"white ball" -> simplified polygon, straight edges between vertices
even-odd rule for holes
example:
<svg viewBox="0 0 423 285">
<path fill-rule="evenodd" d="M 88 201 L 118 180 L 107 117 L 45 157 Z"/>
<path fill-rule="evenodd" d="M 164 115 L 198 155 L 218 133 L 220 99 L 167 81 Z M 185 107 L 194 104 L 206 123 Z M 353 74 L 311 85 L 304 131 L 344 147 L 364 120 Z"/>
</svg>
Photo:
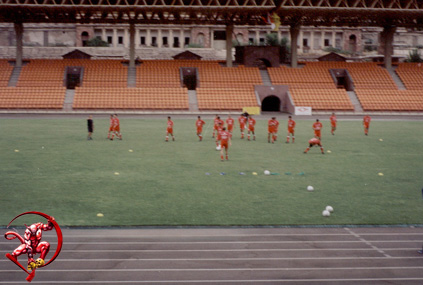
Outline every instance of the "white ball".
<svg viewBox="0 0 423 285">
<path fill-rule="evenodd" d="M 308 186 L 307 189 L 309 191 L 314 191 L 314 187 L 312 186 Z"/>
<path fill-rule="evenodd" d="M 220 145 L 216 147 L 216 150 L 219 151 L 221 150 L 221 146 Z"/>
<path fill-rule="evenodd" d="M 322 213 L 323 216 L 325 217 L 329 217 L 330 216 L 330 212 L 328 210 L 324 210 Z"/>
<path fill-rule="evenodd" d="M 333 212 L 334 210 L 332 206 L 327 206 L 326 209 L 326 211 Z"/>
<path fill-rule="evenodd" d="M 270 171 L 269 170 L 265 170 L 264 173 L 266 175 L 270 175 Z"/>
</svg>

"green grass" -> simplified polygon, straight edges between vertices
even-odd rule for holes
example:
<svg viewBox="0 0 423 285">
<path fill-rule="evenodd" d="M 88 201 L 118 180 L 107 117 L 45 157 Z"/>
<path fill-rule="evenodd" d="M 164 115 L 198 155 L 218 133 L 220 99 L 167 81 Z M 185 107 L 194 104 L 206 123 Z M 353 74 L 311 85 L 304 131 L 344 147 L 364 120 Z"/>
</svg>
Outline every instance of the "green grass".
<svg viewBox="0 0 423 285">
<path fill-rule="evenodd" d="M 344 224 L 423 224 L 422 178 L 423 174 L 423 122 L 372 121 L 369 137 L 364 136 L 361 121 L 340 121 L 335 137 L 330 135 L 329 122 L 324 120 L 323 146 L 332 152 L 321 156 L 319 148 L 312 148 L 308 154 L 302 154 L 312 136 L 311 120 L 297 121 L 296 144 L 285 144 L 286 120 L 281 121 L 278 143 L 267 144 L 267 120 L 258 120 L 257 141 L 239 140 L 239 129 L 235 130 L 233 143 L 230 149 L 230 161 L 222 163 L 211 136 L 211 120 L 207 120 L 205 142 L 198 142 L 195 132 L 194 119 L 174 119 L 176 142 L 164 142 L 166 120 L 162 119 L 121 119 L 123 141 L 110 141 L 105 139 L 108 128 L 108 119 L 95 119 L 94 141 L 86 141 L 86 119 L 2 119 L 0 126 L 2 132 L 0 176 L 0 225 L 6 225 L 15 215 L 27 211 L 40 211 L 54 216 L 60 225 L 77 226 L 196 225 L 321 225 Z M 328 218 L 321 217 L 321 212 L 327 205 L 334 206 L 335 212 Z M 281 174 L 268 176 L 262 175 L 265 169 Z M 305 190 L 308 185 L 314 185 L 315 192 Z M 96 213 L 103 213 L 105 217 L 97 218 Z"/>
</svg>

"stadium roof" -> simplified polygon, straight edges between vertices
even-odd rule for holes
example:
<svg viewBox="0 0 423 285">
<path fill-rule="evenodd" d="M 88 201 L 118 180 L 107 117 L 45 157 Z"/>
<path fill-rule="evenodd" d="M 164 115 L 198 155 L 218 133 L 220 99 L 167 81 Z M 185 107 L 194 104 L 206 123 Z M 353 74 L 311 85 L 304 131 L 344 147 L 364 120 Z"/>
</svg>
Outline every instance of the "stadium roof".
<svg viewBox="0 0 423 285">
<path fill-rule="evenodd" d="M 0 0 L 0 22 L 45 23 L 124 23 L 130 22 L 144 24 L 211 24 L 215 25 L 231 23 L 235 25 L 262 25 L 266 23 L 261 18 L 271 12 L 276 12 L 280 17 L 282 26 L 298 23 L 302 25 L 335 26 L 383 26 L 392 25 L 400 27 L 423 27 L 423 1 L 419 0 Z"/>
</svg>

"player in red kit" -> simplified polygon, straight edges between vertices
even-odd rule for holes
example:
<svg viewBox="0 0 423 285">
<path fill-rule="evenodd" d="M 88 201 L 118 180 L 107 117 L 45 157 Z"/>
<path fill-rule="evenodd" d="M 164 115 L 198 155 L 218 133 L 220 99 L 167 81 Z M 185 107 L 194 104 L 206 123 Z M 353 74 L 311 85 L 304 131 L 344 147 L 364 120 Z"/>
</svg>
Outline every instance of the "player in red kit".
<svg viewBox="0 0 423 285">
<path fill-rule="evenodd" d="M 320 141 L 321 139 L 321 130 L 323 126 L 322 127 L 322 123 L 318 120 L 320 119 L 316 119 L 316 121 L 313 125 L 312 127 L 314 131 L 315 137 L 319 139 Z"/>
<path fill-rule="evenodd" d="M 222 127 L 224 125 L 224 121 L 220 119 L 220 116 L 216 115 L 215 119 L 214 120 L 214 125 L 212 137 L 214 138 L 215 136 L 215 132 L 219 133 L 218 132 L 218 129 L 219 123 Z"/>
<path fill-rule="evenodd" d="M 296 142 L 295 141 L 295 127 L 296 123 L 292 118 L 292 116 L 289 116 L 288 125 L 288 130 L 287 139 L 286 143 L 289 143 L 290 135 L 292 139 L 292 143 Z"/>
<path fill-rule="evenodd" d="M 223 124 L 219 122 L 217 126 L 217 134 L 216 139 L 215 143 L 216 141 L 216 146 L 219 146 L 219 141 L 221 140 L 220 135 L 220 134 L 222 131 L 224 127 L 224 125 Z"/>
<path fill-rule="evenodd" d="M 112 115 L 110 115 L 110 120 L 109 118 L 110 122 L 109 129 L 107 139 L 110 139 L 113 132 L 114 126 L 114 116 Z"/>
<path fill-rule="evenodd" d="M 227 131 L 231 133 L 232 135 L 234 123 L 234 119 L 230 116 L 232 115 L 228 115 L 228 117 L 226 121 L 227 127 Z"/>
<path fill-rule="evenodd" d="M 256 136 L 255 138 L 255 128 L 256 120 L 250 115 L 248 118 L 248 139 L 250 142 L 250 134 L 251 132 L 253 136 L 253 140 L 255 140 Z"/>
<path fill-rule="evenodd" d="M 279 124 L 279 123 L 276 119 L 276 117 L 272 117 L 272 118 L 268 120 L 268 143 L 276 141 L 277 137 L 277 132 Z"/>
<path fill-rule="evenodd" d="M 245 138 L 244 137 L 244 131 L 246 126 L 247 118 L 247 117 L 243 115 L 245 114 L 241 114 L 238 119 L 240 127 L 241 135 L 241 139 Z"/>
<path fill-rule="evenodd" d="M 368 115 L 364 116 L 363 120 L 364 132 L 366 136 L 368 135 L 369 127 L 371 119 L 372 118 Z"/>
<path fill-rule="evenodd" d="M 169 134 L 170 135 L 172 136 L 172 140 L 175 141 L 175 139 L 173 133 L 173 125 L 174 125 L 173 121 L 172 121 L 170 116 L 169 115 L 167 122 L 167 130 L 166 137 L 165 141 L 168 142 L 169 138 Z"/>
<path fill-rule="evenodd" d="M 331 118 L 330 116 L 331 128 L 331 133 L 333 136 L 336 129 L 337 125 L 337 119 L 334 112 L 333 114 L 332 112 Z"/>
<path fill-rule="evenodd" d="M 199 141 L 202 141 L 203 135 L 202 137 L 203 126 L 205 123 L 201 118 L 199 115 L 198 118 L 196 122 L 197 134 L 198 138 L 199 136 Z"/>
<path fill-rule="evenodd" d="M 220 149 L 221 160 L 223 163 L 224 159 L 224 148 L 225 150 L 225 157 L 227 161 L 228 159 L 228 149 L 231 144 L 231 133 L 228 132 L 225 127 L 223 127 L 221 132 L 220 133 L 220 141 L 221 151 Z"/>
<path fill-rule="evenodd" d="M 324 150 L 319 139 L 315 138 L 313 138 L 309 140 L 309 148 L 308 146 L 304 152 L 305 154 L 309 151 L 311 147 L 315 146 L 319 146 L 322 154 L 324 154 Z"/>
</svg>

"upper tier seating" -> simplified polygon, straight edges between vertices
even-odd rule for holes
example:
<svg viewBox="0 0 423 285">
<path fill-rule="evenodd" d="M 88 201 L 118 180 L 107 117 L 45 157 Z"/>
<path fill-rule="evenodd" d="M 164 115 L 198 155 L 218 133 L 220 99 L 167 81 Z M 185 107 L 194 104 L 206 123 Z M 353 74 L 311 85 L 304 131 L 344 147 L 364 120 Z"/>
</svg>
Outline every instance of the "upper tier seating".
<svg viewBox="0 0 423 285">
<path fill-rule="evenodd" d="M 7 109 L 62 109 L 64 102 L 66 89 L 63 87 L 7 87 L 3 88 L 0 88 L 0 108 Z"/>
<path fill-rule="evenodd" d="M 420 63 L 400 63 L 397 69 L 396 68 L 396 72 L 402 81 L 405 86 L 407 90 L 423 90 L 423 65 Z"/>
<path fill-rule="evenodd" d="M 0 60 L 0 87 L 4 87 L 8 86 L 8 83 L 13 70 L 13 66 L 9 64 L 8 60 Z"/>
<path fill-rule="evenodd" d="M 176 109 L 185 110 L 189 108 L 187 90 L 186 88 L 110 88 L 81 88 L 77 87 L 75 94 L 73 108 L 76 109 L 134 109 L 169 110 Z"/>
</svg>

